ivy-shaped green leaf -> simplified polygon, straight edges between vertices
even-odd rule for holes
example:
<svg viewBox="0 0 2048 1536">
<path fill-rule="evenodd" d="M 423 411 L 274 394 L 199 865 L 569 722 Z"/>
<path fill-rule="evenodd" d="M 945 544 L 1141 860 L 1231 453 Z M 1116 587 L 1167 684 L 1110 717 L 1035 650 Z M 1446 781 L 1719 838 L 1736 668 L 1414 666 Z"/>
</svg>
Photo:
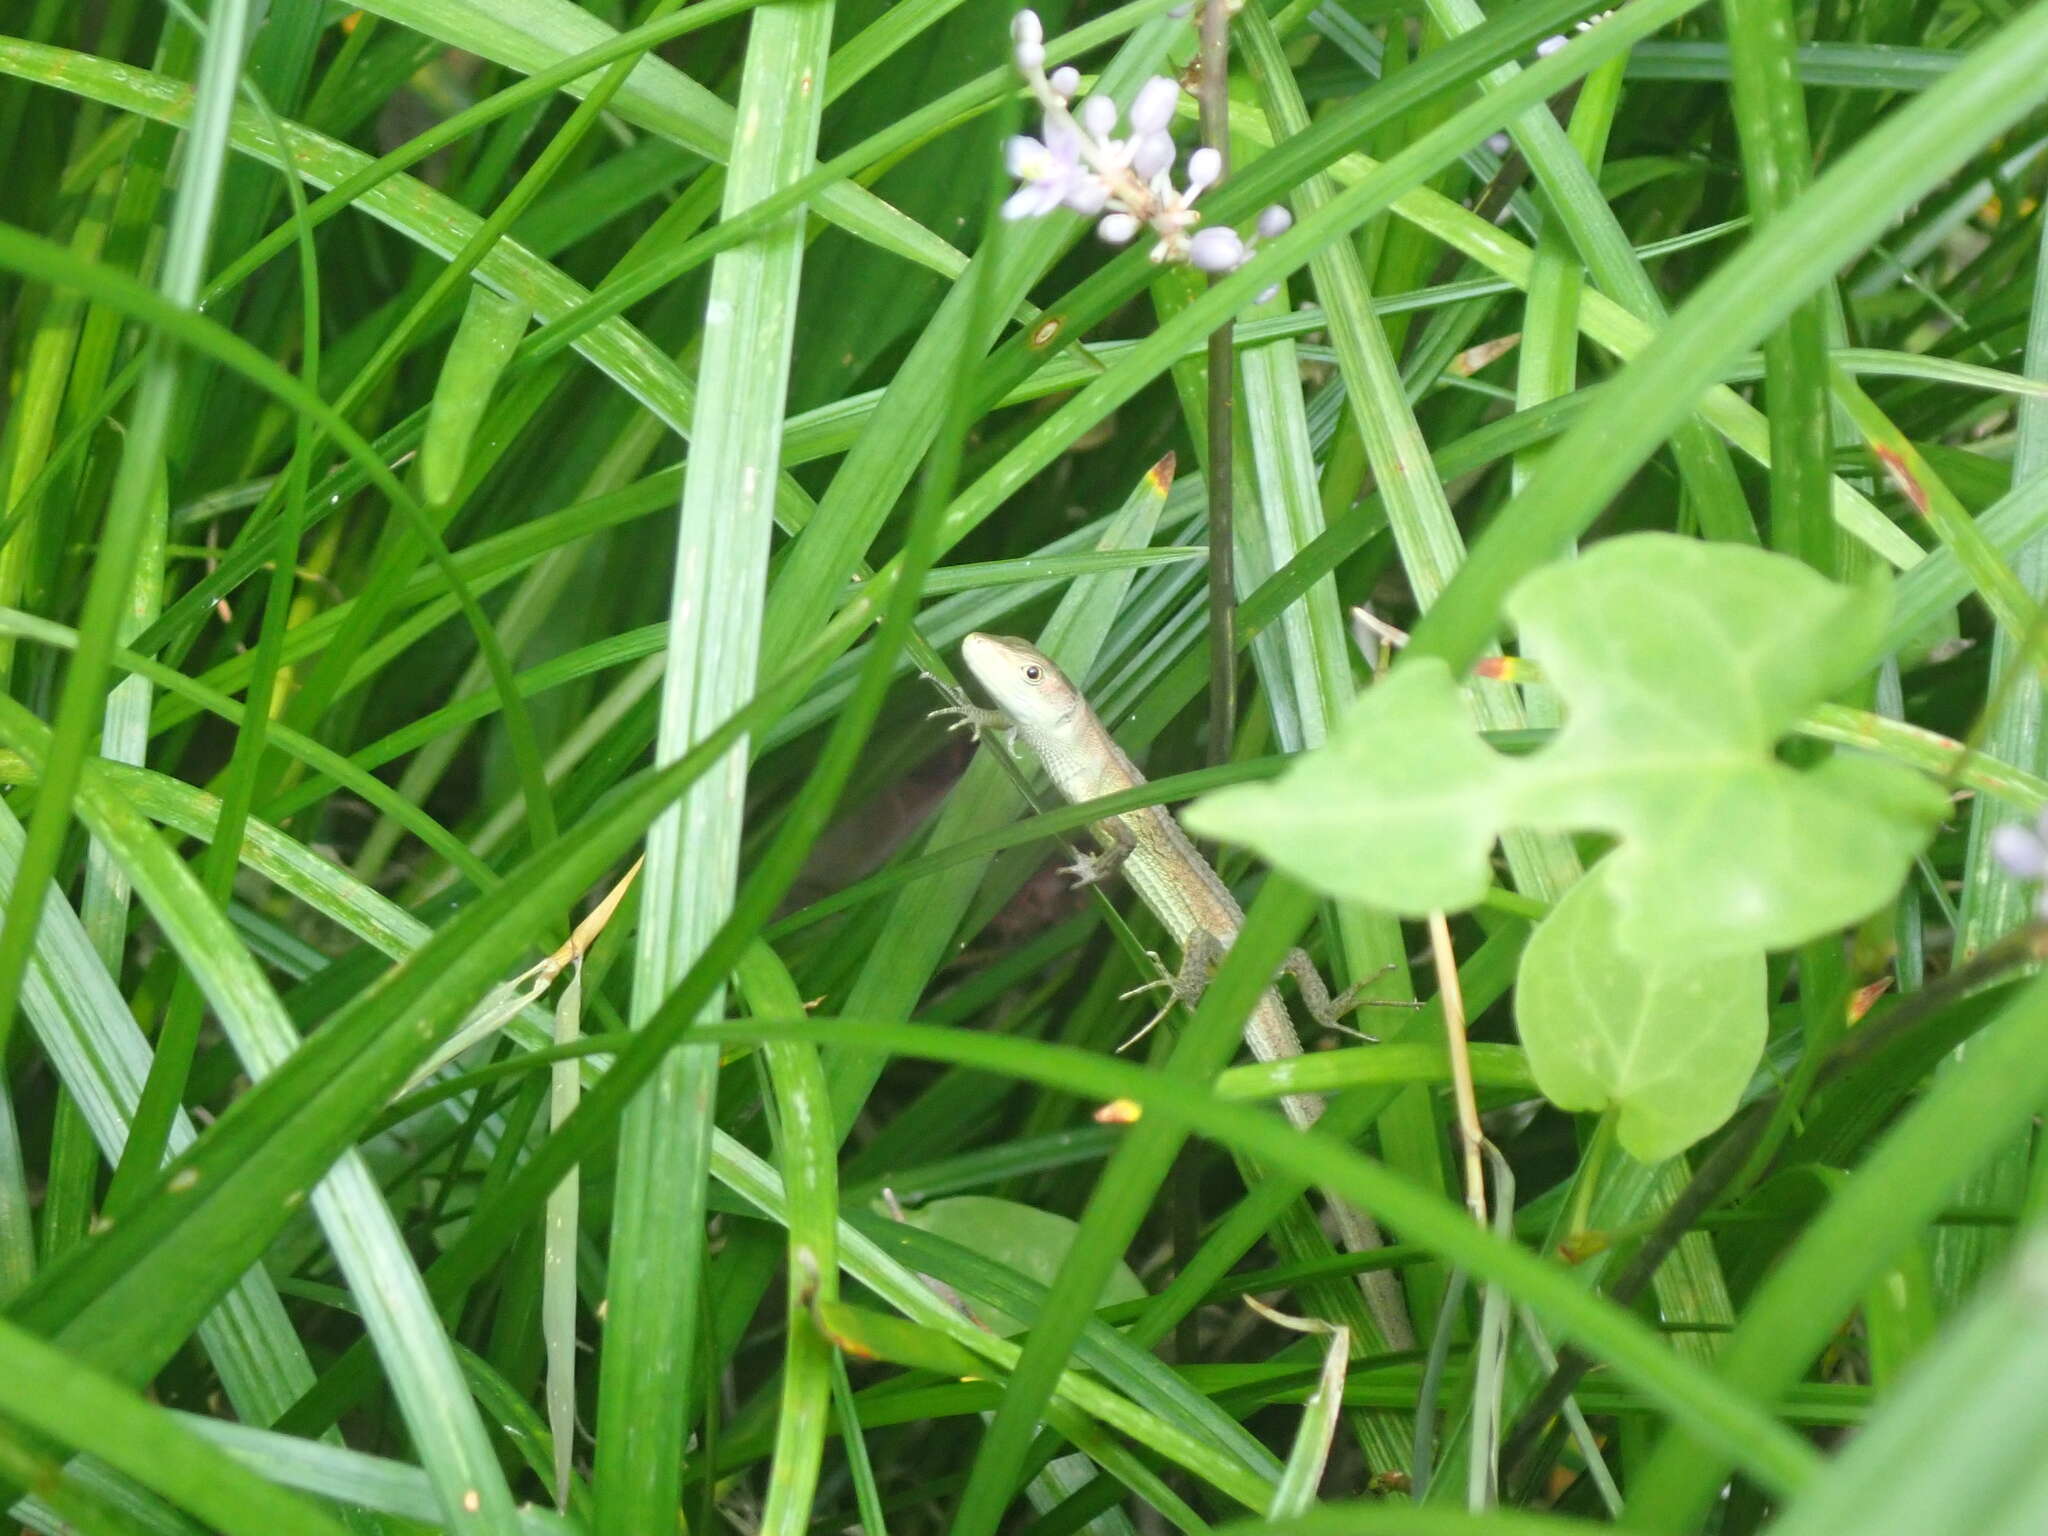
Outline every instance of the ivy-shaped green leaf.
<svg viewBox="0 0 2048 1536">
<path fill-rule="evenodd" d="M 1617 1140 L 1631 1155 L 1648 1164 L 1673 1156 L 1721 1125 L 1736 1108 L 1767 1040 L 1766 959 L 1761 950 L 1701 958 L 1681 949 L 1617 958 L 1616 911 L 1606 892 L 1608 860 L 1574 885 L 1530 937 L 1520 963 L 1515 1003 L 1517 1026 L 1540 1091 L 1557 1106 L 1572 1111 L 1617 1111 Z"/>
<path fill-rule="evenodd" d="M 1804 712 L 1864 673 L 1877 653 L 1890 600 L 1884 587 L 1842 587 L 1788 557 L 1660 534 L 1618 537 L 1526 579 L 1506 604 L 1524 651 L 1564 700 L 1568 717 L 1552 742 L 1526 758 L 1503 757 L 1480 738 L 1456 678 L 1430 657 L 1403 663 L 1361 699 L 1328 743 L 1269 784 L 1235 786 L 1194 802 L 1185 819 L 1193 832 L 1251 846 L 1279 868 L 1329 893 L 1412 916 L 1473 906 L 1490 885 L 1492 845 L 1506 829 L 1603 832 L 1619 840 L 1605 861 L 1617 943 L 1640 955 L 1678 945 L 1697 957 L 1787 947 L 1856 921 L 1890 897 L 1947 807 L 1943 794 L 1916 774 L 1879 760 L 1839 753 L 1804 771 L 1778 760 L 1774 748 Z"/>
<path fill-rule="evenodd" d="M 1493 844 L 1508 829 L 1601 833 L 1616 843 L 1532 934 L 1517 977 L 1516 1018 L 1539 1087 L 1561 1108 L 1614 1111 L 1621 1146 L 1646 1162 L 1671 1156 L 1724 1122 L 1754 1069 L 1765 1039 L 1764 954 L 1847 926 L 1889 900 L 1947 808 L 1942 792 L 1914 773 L 1877 759 L 1840 752 L 1802 770 L 1778 759 L 1777 744 L 1805 712 L 1864 673 L 1878 652 L 1890 600 L 1885 588 L 1836 585 L 1796 561 L 1752 549 L 1646 533 L 1615 539 L 1526 579 L 1506 604 L 1524 650 L 1565 702 L 1567 720 L 1550 743 L 1524 759 L 1500 755 L 1480 737 L 1457 678 L 1430 657 L 1404 662 L 1360 701 L 1328 742 L 1270 784 L 1235 786 L 1195 802 L 1185 820 L 1193 832 L 1252 846 L 1281 870 L 1327 893 L 1413 916 L 1473 906 L 1490 886 Z"/>
</svg>

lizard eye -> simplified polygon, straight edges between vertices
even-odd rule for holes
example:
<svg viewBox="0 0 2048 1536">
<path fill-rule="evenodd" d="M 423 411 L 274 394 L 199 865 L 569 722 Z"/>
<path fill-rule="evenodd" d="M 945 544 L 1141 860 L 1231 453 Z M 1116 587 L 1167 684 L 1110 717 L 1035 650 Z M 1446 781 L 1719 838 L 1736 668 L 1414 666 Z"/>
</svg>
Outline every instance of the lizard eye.
<svg viewBox="0 0 2048 1536">
<path fill-rule="evenodd" d="M 1024 670 L 1024 674 L 1027 680 L 1035 683 L 1040 680 L 1042 675 L 1041 668 L 1036 665 L 1028 665 Z"/>
</svg>

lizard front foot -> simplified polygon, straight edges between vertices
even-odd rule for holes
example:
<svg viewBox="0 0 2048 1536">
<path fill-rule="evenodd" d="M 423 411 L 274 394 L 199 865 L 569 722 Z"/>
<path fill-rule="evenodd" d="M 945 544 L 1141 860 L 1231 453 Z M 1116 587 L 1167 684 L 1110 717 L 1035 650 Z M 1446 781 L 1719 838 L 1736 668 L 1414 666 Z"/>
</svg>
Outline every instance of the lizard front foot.
<svg viewBox="0 0 2048 1536">
<path fill-rule="evenodd" d="M 974 704 L 964 693 L 941 684 L 940 689 L 950 702 L 928 713 L 928 719 L 949 719 L 948 730 L 968 729 L 971 739 L 978 742 L 984 731 L 1001 732 L 1008 738 L 1014 731 L 1014 725 L 1009 716 L 999 710 L 986 709 Z"/>
<path fill-rule="evenodd" d="M 1114 863 L 1103 854 L 1083 852 L 1077 854 L 1072 863 L 1061 866 L 1061 872 L 1069 877 L 1073 889 L 1081 889 L 1105 882 L 1114 871 Z"/>
</svg>

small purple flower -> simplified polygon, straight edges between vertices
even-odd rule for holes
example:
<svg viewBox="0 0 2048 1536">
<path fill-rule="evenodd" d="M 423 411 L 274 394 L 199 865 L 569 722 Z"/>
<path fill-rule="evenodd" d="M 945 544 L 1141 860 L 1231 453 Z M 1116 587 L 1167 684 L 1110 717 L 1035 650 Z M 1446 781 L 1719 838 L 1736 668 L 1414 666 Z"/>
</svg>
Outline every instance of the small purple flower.
<svg viewBox="0 0 2048 1536">
<path fill-rule="evenodd" d="M 1092 174 L 1081 161 L 1079 137 L 1063 124 L 1048 122 L 1044 141 L 1025 135 L 1012 136 L 1005 145 L 1006 168 L 1022 184 L 1003 205 L 1003 217 L 1012 220 L 1043 215 L 1078 195 L 1086 196 L 1085 187 L 1093 184 Z"/>
<path fill-rule="evenodd" d="M 1092 217 L 1102 212 L 1109 200 L 1111 190 L 1101 179 L 1092 175 L 1086 175 L 1073 182 L 1062 199 L 1062 205 L 1085 217 Z"/>
<path fill-rule="evenodd" d="M 1189 240 L 1188 255 L 1190 263 L 1198 269 L 1212 273 L 1223 273 L 1233 270 L 1244 261 L 1248 253 L 1242 240 L 1235 230 L 1226 225 L 1201 229 Z"/>
<path fill-rule="evenodd" d="M 1989 844 L 1992 854 L 2009 873 L 2019 879 L 2038 880 L 2048 873 L 2048 838 L 2040 822 L 2031 827 L 2015 823 L 2005 823 L 1996 827 L 1991 834 Z"/>
<path fill-rule="evenodd" d="M 1990 835 L 1988 846 L 1993 858 L 2009 873 L 2020 880 L 2038 881 L 2048 876 L 2048 810 L 2044 810 L 2031 826 L 2017 823 L 2005 823 L 1995 827 Z M 2037 895 L 2035 911 L 2038 918 L 2048 921 L 2048 889 Z"/>
<path fill-rule="evenodd" d="M 1156 76 L 1150 78 L 1139 90 L 1129 109 L 1129 121 L 1134 134 L 1151 134 L 1164 132 L 1172 123 L 1180 92 L 1179 83 L 1168 77 Z"/>
</svg>

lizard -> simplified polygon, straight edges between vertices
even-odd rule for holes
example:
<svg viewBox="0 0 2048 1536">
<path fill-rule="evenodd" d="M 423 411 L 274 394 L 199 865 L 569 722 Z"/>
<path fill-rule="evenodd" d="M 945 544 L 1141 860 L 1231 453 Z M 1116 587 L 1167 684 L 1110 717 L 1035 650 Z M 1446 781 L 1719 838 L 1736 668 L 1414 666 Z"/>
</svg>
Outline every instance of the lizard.
<svg viewBox="0 0 2048 1536">
<path fill-rule="evenodd" d="M 991 730 L 1025 742 L 1041 761 L 1060 796 L 1078 804 L 1146 783 L 1079 689 L 1052 660 L 1025 640 L 976 632 L 961 641 L 962 661 L 999 707 L 983 709 L 958 690 L 946 690 L 951 703 L 934 713 L 975 735 Z M 1200 997 L 1216 964 L 1243 926 L 1244 912 L 1229 889 L 1165 806 L 1149 806 L 1094 823 L 1103 851 L 1081 855 L 1068 871 L 1078 885 L 1095 884 L 1120 871 L 1183 952 L 1178 974 L 1133 990 L 1166 987 L 1175 999 L 1190 1005 Z M 1246 1042 L 1261 1062 L 1300 1056 L 1301 1041 L 1278 990 L 1269 985 L 1245 1025 Z M 1398 1279 L 1391 1270 L 1361 1273 L 1366 1302 L 1390 1349 L 1412 1349 L 1415 1340 Z M 1313 1019 L 1327 1027 L 1355 1006 L 1356 987 L 1334 999 L 1305 951 L 1294 949 L 1284 963 Z M 1353 1251 L 1383 1246 L 1384 1238 L 1371 1218 L 1333 1196 L 1330 1201 L 1344 1246 Z M 1324 1111 L 1322 1094 L 1300 1093 L 1282 1096 L 1283 1111 L 1297 1128 L 1311 1127 Z"/>
</svg>

